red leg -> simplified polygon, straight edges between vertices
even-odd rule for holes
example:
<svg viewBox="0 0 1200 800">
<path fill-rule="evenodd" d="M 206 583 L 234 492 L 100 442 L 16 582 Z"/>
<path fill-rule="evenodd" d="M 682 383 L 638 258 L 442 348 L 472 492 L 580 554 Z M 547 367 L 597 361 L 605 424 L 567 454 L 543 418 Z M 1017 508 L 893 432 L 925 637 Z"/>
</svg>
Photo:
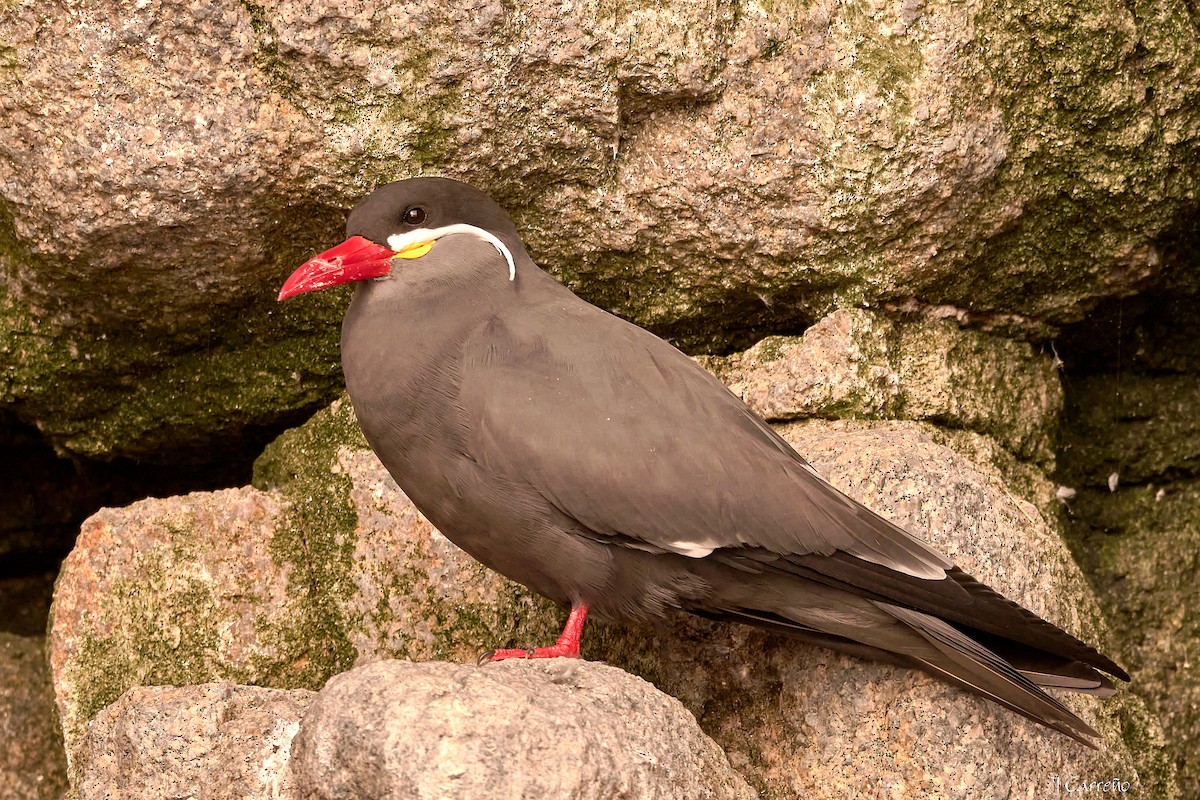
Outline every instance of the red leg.
<svg viewBox="0 0 1200 800">
<path fill-rule="evenodd" d="M 589 607 L 584 604 L 574 604 L 561 634 L 554 645 L 547 647 L 540 647 L 532 649 L 500 649 L 488 651 L 481 655 L 478 661 L 480 665 L 491 662 L 514 658 L 546 658 L 563 657 L 578 658 L 580 654 L 580 642 Z"/>
</svg>

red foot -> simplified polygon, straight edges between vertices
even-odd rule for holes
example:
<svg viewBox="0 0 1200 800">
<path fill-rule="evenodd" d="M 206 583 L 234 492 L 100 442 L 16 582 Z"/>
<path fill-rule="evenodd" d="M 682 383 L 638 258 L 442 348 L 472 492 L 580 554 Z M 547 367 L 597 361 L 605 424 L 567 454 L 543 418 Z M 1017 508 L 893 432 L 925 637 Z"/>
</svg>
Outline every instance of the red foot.
<svg viewBox="0 0 1200 800">
<path fill-rule="evenodd" d="M 481 665 L 492 662 L 515 658 L 548 658 L 563 657 L 578 658 L 580 654 L 580 640 L 588 612 L 587 606 L 583 604 L 574 604 L 572 608 L 563 630 L 553 646 L 528 649 L 499 649 L 487 651 L 480 656 L 477 663 Z"/>
</svg>

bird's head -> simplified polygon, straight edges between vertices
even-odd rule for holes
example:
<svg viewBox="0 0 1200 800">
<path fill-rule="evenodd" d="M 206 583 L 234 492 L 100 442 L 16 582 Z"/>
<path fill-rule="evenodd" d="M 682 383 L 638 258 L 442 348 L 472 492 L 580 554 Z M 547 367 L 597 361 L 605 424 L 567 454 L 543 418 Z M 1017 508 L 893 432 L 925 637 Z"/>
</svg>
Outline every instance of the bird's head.
<svg viewBox="0 0 1200 800">
<path fill-rule="evenodd" d="M 351 212 L 346 225 L 346 241 L 306 261 L 286 281 L 278 295 L 281 300 L 303 293 L 361 280 L 382 278 L 390 274 L 396 259 L 421 259 L 437 247 L 438 240 L 451 235 L 473 236 L 490 244 L 503 259 L 510 280 L 515 279 L 516 265 L 513 250 L 523 250 L 515 226 L 503 209 L 484 193 L 464 183 L 445 178 L 423 177 L 400 181 L 382 186 L 363 199 Z"/>
</svg>

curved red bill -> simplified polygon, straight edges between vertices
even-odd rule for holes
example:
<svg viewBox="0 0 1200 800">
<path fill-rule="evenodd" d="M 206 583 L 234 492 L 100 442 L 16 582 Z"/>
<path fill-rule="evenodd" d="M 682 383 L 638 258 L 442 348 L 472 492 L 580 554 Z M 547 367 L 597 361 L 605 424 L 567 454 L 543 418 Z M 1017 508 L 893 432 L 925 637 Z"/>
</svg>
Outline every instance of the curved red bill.
<svg viewBox="0 0 1200 800">
<path fill-rule="evenodd" d="M 390 272 L 391 260 L 397 253 L 360 236 L 353 236 L 342 243 L 308 260 L 291 275 L 282 287 L 278 297 L 280 301 L 299 294 L 342 284 L 386 275 Z"/>
</svg>

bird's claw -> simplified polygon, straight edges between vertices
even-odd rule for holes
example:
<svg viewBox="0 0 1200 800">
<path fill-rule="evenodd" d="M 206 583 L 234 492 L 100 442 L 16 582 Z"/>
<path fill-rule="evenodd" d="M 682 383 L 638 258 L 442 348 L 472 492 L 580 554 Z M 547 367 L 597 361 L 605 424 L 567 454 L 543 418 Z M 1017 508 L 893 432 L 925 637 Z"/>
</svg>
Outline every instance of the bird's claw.
<svg viewBox="0 0 1200 800">
<path fill-rule="evenodd" d="M 522 650 L 507 650 L 491 649 L 481 653 L 477 660 L 477 666 L 482 666 L 488 663 L 515 658 L 534 658 L 534 649 Z"/>
<path fill-rule="evenodd" d="M 517 658 L 524 659 L 530 659 L 540 657 L 535 649 L 491 649 L 481 654 L 477 660 L 477 666 L 483 666 L 484 664 Z"/>
<path fill-rule="evenodd" d="M 557 644 L 553 646 L 528 649 L 497 649 L 489 650 L 481 654 L 477 660 L 477 665 L 480 666 L 489 663 L 513 659 L 577 658 L 581 657 L 577 645 L 573 647 Z"/>
</svg>

